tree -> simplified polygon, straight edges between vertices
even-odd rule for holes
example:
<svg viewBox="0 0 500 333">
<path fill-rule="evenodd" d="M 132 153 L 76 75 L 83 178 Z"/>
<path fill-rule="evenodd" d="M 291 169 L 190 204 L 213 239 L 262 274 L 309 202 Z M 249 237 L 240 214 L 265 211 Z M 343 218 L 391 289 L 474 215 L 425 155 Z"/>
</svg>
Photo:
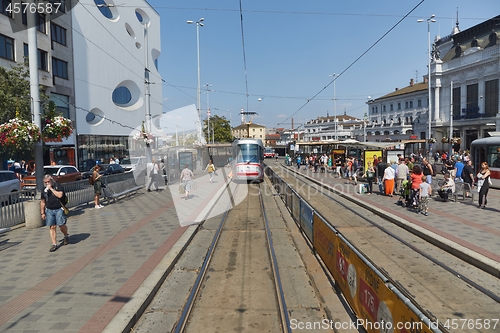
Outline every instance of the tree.
<svg viewBox="0 0 500 333">
<path fill-rule="evenodd" d="M 204 119 L 204 130 L 203 128 L 205 139 L 206 137 L 207 142 L 212 142 L 212 130 L 213 132 L 213 136 L 214 140 L 213 141 L 217 143 L 228 143 L 233 141 L 234 139 L 231 132 L 231 127 L 229 121 L 225 117 L 221 117 L 217 115 L 213 115 L 215 116 L 210 117 L 210 137 L 208 134 L 208 121 Z"/>
<path fill-rule="evenodd" d="M 17 118 L 24 120 L 32 121 L 31 110 L 30 84 L 29 79 L 29 72 L 27 68 L 24 64 L 13 65 L 10 69 L 0 66 L 0 124 L 5 123 L 12 119 Z M 17 149 L 9 149 L 4 147 L 0 147 L 0 154 L 5 158 L 30 159 L 33 155 L 33 146 Z M 40 97 L 43 106 L 48 99 L 48 96 L 41 90 Z"/>
</svg>

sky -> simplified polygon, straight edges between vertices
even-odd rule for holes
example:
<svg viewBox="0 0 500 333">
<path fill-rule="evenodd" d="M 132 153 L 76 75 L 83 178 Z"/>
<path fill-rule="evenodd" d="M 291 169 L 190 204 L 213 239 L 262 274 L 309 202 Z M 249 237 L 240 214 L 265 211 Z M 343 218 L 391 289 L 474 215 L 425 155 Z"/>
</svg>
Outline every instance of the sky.
<svg viewBox="0 0 500 333">
<path fill-rule="evenodd" d="M 162 51 L 159 60 L 159 70 L 163 80 L 163 111 L 169 120 L 165 122 L 166 132 L 172 132 L 174 119 L 177 123 L 191 118 L 176 109 L 188 107 L 196 114 L 198 74 L 196 24 L 186 24 L 188 20 L 197 21 L 202 17 L 204 26 L 199 28 L 200 43 L 201 109 L 205 120 L 208 104 L 212 115 L 222 116 L 231 121 L 232 127 L 241 124 L 240 110 L 256 112 L 252 122 L 269 127 L 297 128 L 307 121 L 321 116 L 345 114 L 360 118 L 367 112 L 367 97 L 377 98 L 409 85 L 411 78 L 420 83 L 427 74 L 428 44 L 428 25 L 426 19 L 435 14 L 436 23 L 430 23 L 431 41 L 438 35 L 442 37 L 449 35 L 456 23 L 457 11 L 460 30 L 464 30 L 500 14 L 499 0 L 386 0 L 382 1 L 364 0 L 337 1 L 327 0 L 214 0 L 210 1 L 188 0 L 147 0 L 160 15 Z M 189 127 L 193 123 L 190 119 L 184 127 Z M 339 74 L 334 83 L 332 74 Z"/>
</svg>

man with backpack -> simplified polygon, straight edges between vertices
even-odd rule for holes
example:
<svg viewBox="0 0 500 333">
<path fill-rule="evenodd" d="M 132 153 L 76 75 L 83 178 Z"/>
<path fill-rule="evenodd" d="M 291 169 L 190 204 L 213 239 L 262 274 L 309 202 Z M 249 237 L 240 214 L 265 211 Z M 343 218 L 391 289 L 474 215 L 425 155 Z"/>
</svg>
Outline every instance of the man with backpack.
<svg viewBox="0 0 500 333">
<path fill-rule="evenodd" d="M 49 227 L 52 244 L 49 252 L 53 252 L 58 249 L 57 238 L 57 225 L 59 228 L 64 235 L 63 244 L 66 245 L 69 243 L 69 238 L 68 229 L 66 225 L 66 217 L 63 206 L 67 203 L 67 198 L 62 187 L 59 183 L 55 182 L 51 175 L 45 175 L 44 180 L 44 184 L 45 188 L 42 192 L 41 197 L 41 204 L 40 202 L 42 220 L 45 220 L 47 226 Z"/>
</svg>

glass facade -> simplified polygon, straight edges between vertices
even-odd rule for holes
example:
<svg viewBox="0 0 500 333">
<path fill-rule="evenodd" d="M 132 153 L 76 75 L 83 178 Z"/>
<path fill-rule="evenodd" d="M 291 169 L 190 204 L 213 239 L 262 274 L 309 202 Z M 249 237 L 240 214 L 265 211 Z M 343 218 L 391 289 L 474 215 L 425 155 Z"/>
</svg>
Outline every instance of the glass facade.
<svg viewBox="0 0 500 333">
<path fill-rule="evenodd" d="M 88 171 L 93 166 L 97 160 L 101 163 L 109 163 L 110 158 L 113 156 L 119 159 L 120 161 L 127 157 L 130 157 L 129 140 L 129 136 L 113 136 L 91 135 L 78 135 L 78 160 L 79 164 L 78 167 L 80 171 Z"/>
</svg>

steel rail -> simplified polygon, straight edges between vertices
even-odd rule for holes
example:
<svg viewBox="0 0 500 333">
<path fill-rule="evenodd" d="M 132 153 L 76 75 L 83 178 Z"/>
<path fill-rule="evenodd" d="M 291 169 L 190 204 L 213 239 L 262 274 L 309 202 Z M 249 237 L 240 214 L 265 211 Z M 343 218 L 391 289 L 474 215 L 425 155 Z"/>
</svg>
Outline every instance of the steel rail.
<svg viewBox="0 0 500 333">
<path fill-rule="evenodd" d="M 290 321 L 287 308 L 282 284 L 280 275 L 273 243 L 272 234 L 270 229 L 265 207 L 264 199 L 261 191 L 259 187 L 259 198 L 265 226 L 269 252 L 271 259 L 270 261 L 273 272 L 274 279 L 277 295 L 277 299 L 280 311 L 280 315 L 282 326 L 283 332 L 290 333 L 292 332 Z"/>
<path fill-rule="evenodd" d="M 192 289 L 184 306 L 178 321 L 175 328 L 173 332 L 178 333 L 183 332 L 185 328 L 194 305 L 196 297 L 199 293 L 202 284 L 201 284 L 208 270 L 208 266 L 212 258 L 215 251 L 215 248 L 220 238 L 221 232 L 222 234 L 222 229 L 227 219 L 230 209 L 229 209 L 234 203 L 234 196 L 231 191 L 229 184 L 227 186 L 231 200 L 230 201 L 227 208 L 222 216 L 217 229 L 199 272 Z M 239 185 L 236 185 L 235 194 L 238 189 Z M 210 209 L 212 210 L 215 205 Z"/>
<path fill-rule="evenodd" d="M 435 258 L 431 255 L 409 243 L 369 218 L 365 216 L 336 199 L 334 197 L 323 192 L 324 195 L 338 204 L 376 227 L 383 232 L 397 240 L 401 243 L 447 271 L 451 273 L 461 280 L 469 284 L 477 290 L 500 304 L 500 297 L 488 289 L 480 285 L 463 275 L 459 273 L 444 263 Z M 332 191 L 327 185 L 319 183 L 315 180 L 315 184 L 330 191 Z M 297 177 L 296 178 L 308 186 L 312 187 L 312 185 L 304 180 Z M 366 208 L 352 200 L 350 202 L 366 209 Z M 388 277 L 394 285 L 401 285 Z M 293 170 L 295 174 L 297 174 L 304 178 L 303 174 L 298 173 Z M 412 296 L 408 294 L 407 296 Z"/>
</svg>

